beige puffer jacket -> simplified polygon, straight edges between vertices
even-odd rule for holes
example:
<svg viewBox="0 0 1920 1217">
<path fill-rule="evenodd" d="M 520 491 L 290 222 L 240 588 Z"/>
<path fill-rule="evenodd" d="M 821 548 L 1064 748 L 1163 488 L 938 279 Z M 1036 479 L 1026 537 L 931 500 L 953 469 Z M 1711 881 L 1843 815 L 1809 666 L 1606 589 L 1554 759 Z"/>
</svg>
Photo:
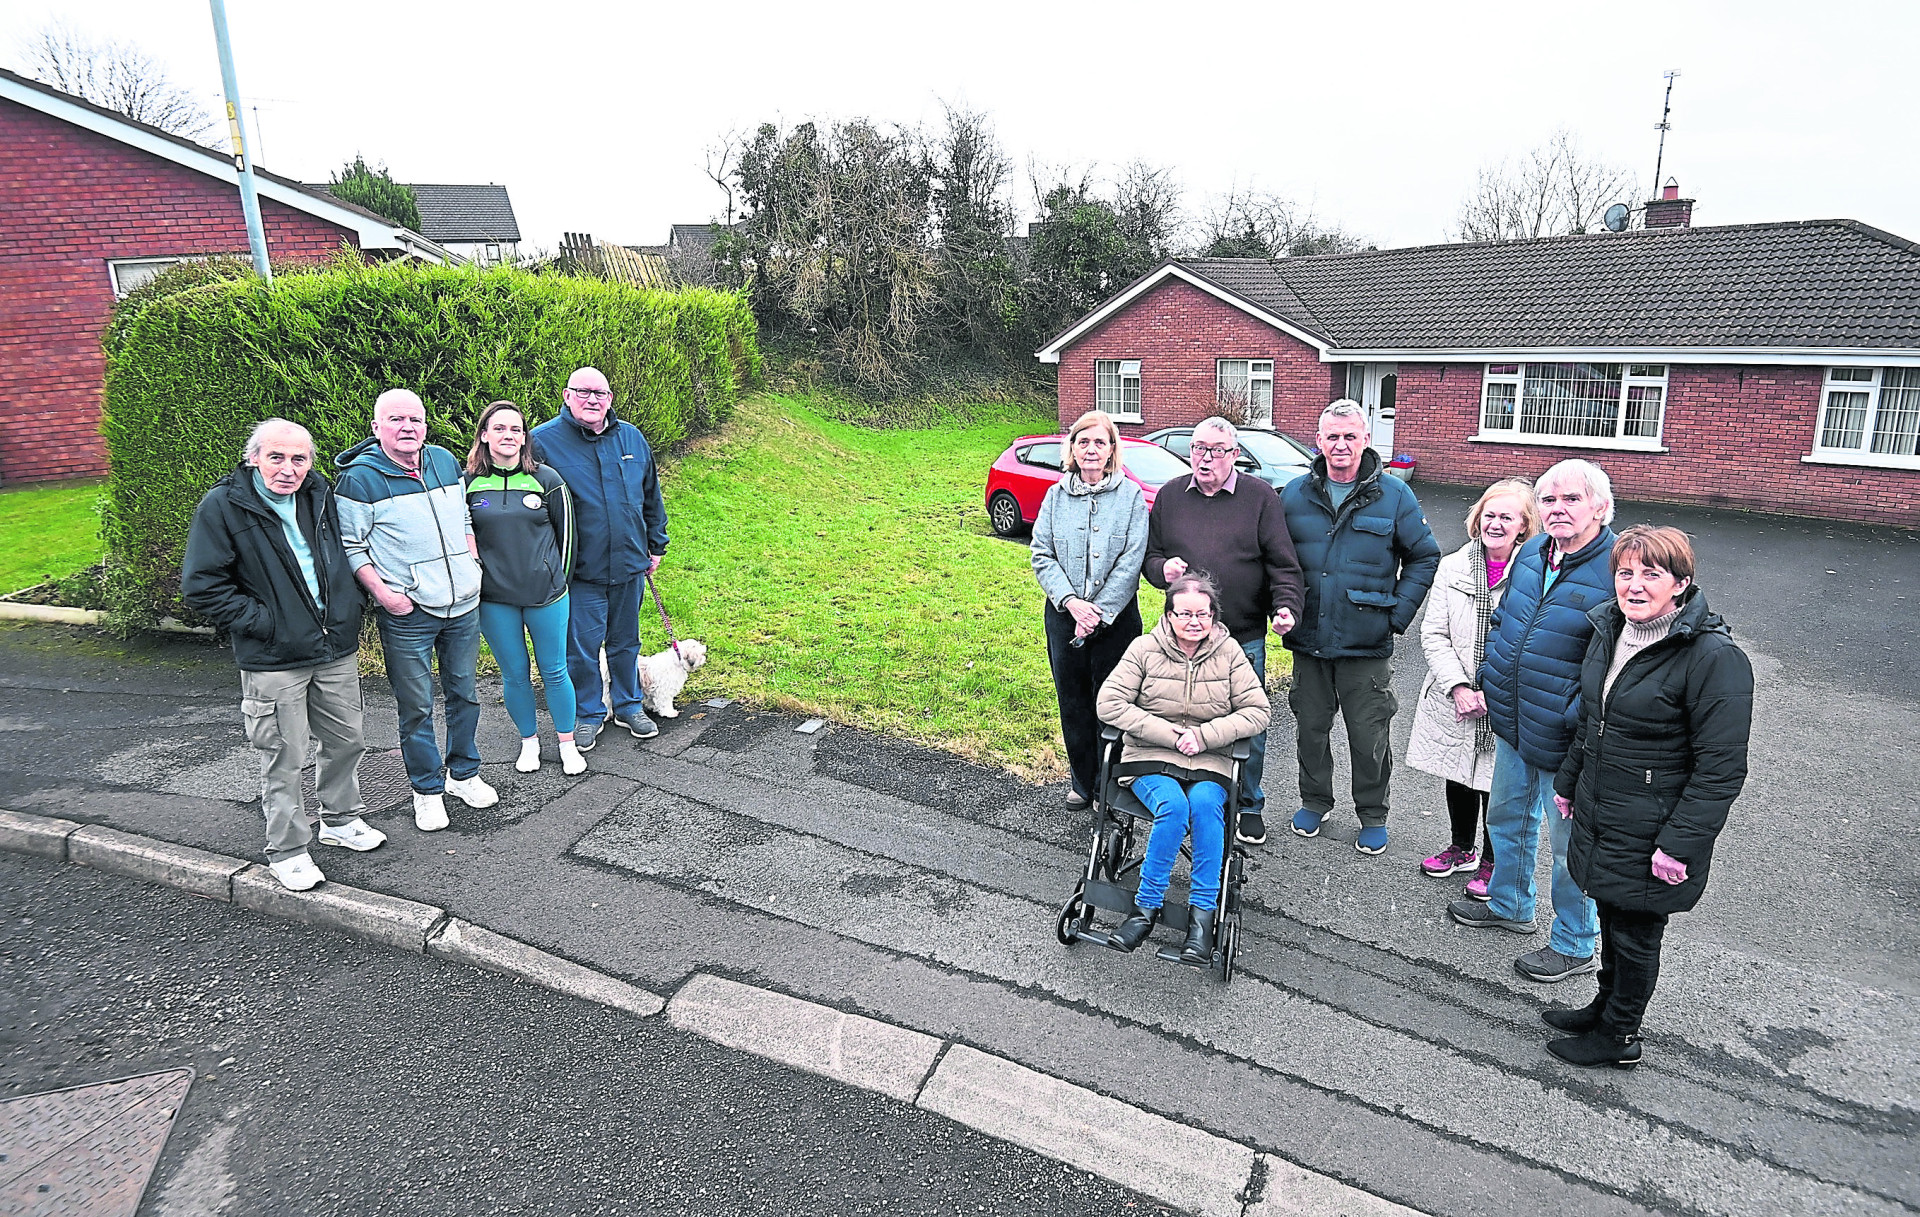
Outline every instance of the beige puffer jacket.
<svg viewBox="0 0 1920 1217">
<path fill-rule="evenodd" d="M 1163 762 L 1180 768 L 1232 775 L 1231 748 L 1234 742 L 1266 730 L 1270 715 L 1268 697 L 1255 670 L 1224 625 L 1217 624 L 1190 660 L 1174 636 L 1171 618 L 1163 618 L 1151 632 L 1132 642 L 1099 693 L 1095 708 L 1100 720 L 1125 732 L 1122 762 Z M 1188 758 L 1175 747 L 1180 729 L 1195 727 L 1205 751 Z"/>
<path fill-rule="evenodd" d="M 1451 691 L 1458 684 L 1472 684 L 1477 620 L 1470 549 L 1478 542 L 1471 542 L 1441 560 L 1426 607 L 1420 637 L 1430 672 L 1420 690 L 1405 758 L 1409 766 L 1483 792 L 1492 789 L 1493 748 L 1478 749 L 1476 721 L 1456 721 Z M 1511 561 L 1492 591 L 1491 605 L 1497 608 L 1507 586 L 1506 574 L 1515 569 Z"/>
</svg>

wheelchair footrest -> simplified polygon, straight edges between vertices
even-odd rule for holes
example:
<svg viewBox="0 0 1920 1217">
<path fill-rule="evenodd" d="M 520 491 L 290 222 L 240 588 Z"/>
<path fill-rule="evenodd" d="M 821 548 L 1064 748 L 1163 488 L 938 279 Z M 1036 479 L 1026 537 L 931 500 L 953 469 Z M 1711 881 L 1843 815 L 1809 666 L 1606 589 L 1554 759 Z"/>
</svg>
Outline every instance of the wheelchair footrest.
<svg viewBox="0 0 1920 1217">
<path fill-rule="evenodd" d="M 1159 948 L 1156 952 L 1156 957 L 1165 962 L 1179 964 L 1185 964 L 1181 947 L 1168 946 Z M 1213 962 L 1211 958 L 1205 963 L 1189 965 L 1199 970 L 1204 970 L 1211 967 Z"/>
</svg>

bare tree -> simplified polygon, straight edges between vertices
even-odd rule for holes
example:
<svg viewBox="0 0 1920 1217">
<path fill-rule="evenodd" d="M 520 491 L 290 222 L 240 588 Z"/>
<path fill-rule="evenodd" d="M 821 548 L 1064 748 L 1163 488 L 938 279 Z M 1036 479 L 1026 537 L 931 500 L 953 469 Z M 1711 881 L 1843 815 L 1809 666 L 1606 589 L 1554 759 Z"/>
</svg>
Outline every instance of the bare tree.
<svg viewBox="0 0 1920 1217">
<path fill-rule="evenodd" d="M 1628 170 L 1588 157 L 1570 132 L 1561 128 L 1547 142 L 1528 151 L 1515 164 L 1507 161 L 1480 170 L 1474 191 L 1462 205 L 1454 233 L 1462 241 L 1513 240 L 1584 233 L 1595 227 L 1607 206 L 1632 194 L 1635 180 Z"/>
<path fill-rule="evenodd" d="M 1368 248 L 1366 241 L 1334 224 L 1320 220 L 1310 204 L 1304 206 L 1271 193 L 1262 193 L 1235 185 L 1200 217 L 1195 248 L 1202 256 L 1270 258 L 1353 252 Z"/>
<path fill-rule="evenodd" d="M 161 65 L 133 45 L 116 40 L 97 41 L 61 22 L 47 24 L 20 48 L 25 74 L 63 91 L 141 122 L 204 143 L 217 131 L 214 121 L 192 93 L 170 81 Z"/>
</svg>

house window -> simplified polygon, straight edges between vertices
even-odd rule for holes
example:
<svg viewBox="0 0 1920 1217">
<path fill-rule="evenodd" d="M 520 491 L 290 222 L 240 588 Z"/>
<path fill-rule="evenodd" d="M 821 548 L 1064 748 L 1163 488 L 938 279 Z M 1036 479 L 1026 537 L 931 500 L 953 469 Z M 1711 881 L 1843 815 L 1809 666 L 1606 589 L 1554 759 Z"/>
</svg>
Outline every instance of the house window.
<svg viewBox="0 0 1920 1217">
<path fill-rule="evenodd" d="M 1494 439 L 1540 438 L 1544 441 L 1593 446 L 1649 447 L 1659 443 L 1668 388 L 1666 364 L 1531 363 L 1527 364 L 1488 364 L 1484 370 L 1480 437 Z"/>
<path fill-rule="evenodd" d="M 1274 362 L 1270 360 L 1222 359 L 1217 361 L 1216 402 L 1223 415 L 1246 425 L 1268 427 L 1272 424 Z"/>
<path fill-rule="evenodd" d="M 1827 372 L 1815 453 L 1844 454 L 1888 458 L 1888 463 L 1905 464 L 1920 454 L 1920 367 L 1892 367 L 1884 368 L 1831 368 Z"/>
<path fill-rule="evenodd" d="M 1096 360 L 1094 364 L 1095 378 L 1095 408 L 1105 412 L 1117 419 L 1141 421 L 1141 360 Z"/>
<path fill-rule="evenodd" d="M 108 262 L 110 281 L 115 298 L 120 300 L 137 288 L 142 286 L 169 268 L 186 261 L 201 260 L 208 255 L 197 257 L 165 257 L 113 260 Z"/>
</svg>

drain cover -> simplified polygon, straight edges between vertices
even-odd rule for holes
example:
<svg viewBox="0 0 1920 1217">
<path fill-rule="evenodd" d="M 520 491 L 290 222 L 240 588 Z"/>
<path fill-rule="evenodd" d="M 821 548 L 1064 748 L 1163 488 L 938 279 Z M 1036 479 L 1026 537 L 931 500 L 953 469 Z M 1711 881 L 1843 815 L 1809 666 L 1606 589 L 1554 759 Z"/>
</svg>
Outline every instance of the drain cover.
<svg viewBox="0 0 1920 1217">
<path fill-rule="evenodd" d="M 412 789 L 399 749 L 365 753 L 358 768 L 362 800 L 369 812 L 380 812 L 411 796 Z M 302 775 L 306 810 L 310 820 L 318 819 L 319 807 L 315 784 L 315 771 L 311 767 Z"/>
<path fill-rule="evenodd" d="M 0 1101 L 0 1217 L 130 1217 L 135 1213 L 194 1075 L 192 1069 L 180 1069 L 115 1081 L 74 1087 Z"/>
</svg>

